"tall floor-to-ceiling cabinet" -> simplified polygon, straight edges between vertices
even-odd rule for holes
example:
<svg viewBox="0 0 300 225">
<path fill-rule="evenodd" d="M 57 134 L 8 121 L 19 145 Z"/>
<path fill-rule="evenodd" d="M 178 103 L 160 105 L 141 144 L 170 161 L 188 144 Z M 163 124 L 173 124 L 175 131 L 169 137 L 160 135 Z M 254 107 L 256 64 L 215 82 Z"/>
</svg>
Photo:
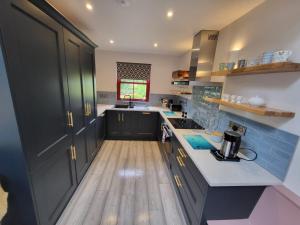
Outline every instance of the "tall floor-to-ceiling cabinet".
<svg viewBox="0 0 300 225">
<path fill-rule="evenodd" d="M 9 208 L 3 224 L 18 225 L 51 225 L 55 223 L 64 208 L 87 170 L 97 151 L 95 76 L 94 49 L 96 45 L 58 13 L 46 1 L 8 0 L 3 0 L 0 4 L 0 164 L 0 176 L 4 177 L 9 195 Z"/>
</svg>

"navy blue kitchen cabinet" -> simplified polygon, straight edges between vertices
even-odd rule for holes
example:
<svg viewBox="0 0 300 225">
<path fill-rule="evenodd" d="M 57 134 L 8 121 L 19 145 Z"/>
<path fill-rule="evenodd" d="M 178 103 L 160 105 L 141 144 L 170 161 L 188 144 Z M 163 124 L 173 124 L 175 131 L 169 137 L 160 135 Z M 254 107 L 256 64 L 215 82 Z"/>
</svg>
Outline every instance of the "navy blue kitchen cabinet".
<svg viewBox="0 0 300 225">
<path fill-rule="evenodd" d="M 97 117 L 97 135 L 98 139 L 97 144 L 97 149 L 99 150 L 101 147 L 106 137 L 106 112 L 103 112 L 102 114 Z"/>
<path fill-rule="evenodd" d="M 171 140 L 172 145 L 171 164 L 170 169 L 173 183 L 174 183 L 177 195 L 187 223 L 193 225 L 195 224 L 206 225 L 207 220 L 243 219 L 248 218 L 264 190 L 265 186 L 256 186 L 250 187 L 246 186 L 236 187 L 211 187 L 207 182 L 175 136 L 173 136 Z"/>
<path fill-rule="evenodd" d="M 94 156 L 97 142 L 95 95 L 94 56 L 95 45 L 45 1 L 3 0 L 0 4 L 0 86 L 0 101 L 1 105 L 0 116 L 0 174 L 5 177 L 10 195 L 8 213 L 4 225 L 54 225 L 84 175 Z"/>
<path fill-rule="evenodd" d="M 107 136 L 106 134 L 107 139 L 122 139 L 123 135 L 123 128 L 122 115 L 122 111 L 107 110 L 106 113 L 106 121 L 107 127 L 106 125 Z"/>
<path fill-rule="evenodd" d="M 145 140 L 156 140 L 157 138 L 157 129 L 158 113 L 156 112 L 149 112 L 145 111 L 141 112 L 138 111 L 134 112 L 134 116 L 132 122 L 134 124 L 136 124 L 136 129 L 134 129 L 134 136 L 136 136 L 136 139 Z"/>
<path fill-rule="evenodd" d="M 157 126 L 158 114 L 157 112 L 139 111 L 111 110 L 107 110 L 106 115 L 106 121 L 107 139 L 122 140 L 157 140 Z"/>
</svg>

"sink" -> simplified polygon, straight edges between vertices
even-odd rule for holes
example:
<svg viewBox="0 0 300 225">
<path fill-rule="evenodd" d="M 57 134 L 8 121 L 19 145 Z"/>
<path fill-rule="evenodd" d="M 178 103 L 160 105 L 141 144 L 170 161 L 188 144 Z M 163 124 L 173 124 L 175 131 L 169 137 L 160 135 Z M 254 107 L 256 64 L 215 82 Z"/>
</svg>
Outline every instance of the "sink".
<svg viewBox="0 0 300 225">
<path fill-rule="evenodd" d="M 117 104 L 113 107 L 116 108 L 125 109 L 129 109 L 144 110 L 148 110 L 148 107 L 146 106 L 140 105 L 142 106 L 136 106 L 130 107 L 129 105 L 125 104 Z"/>
<path fill-rule="evenodd" d="M 129 108 L 129 105 L 121 104 L 117 104 L 113 107 L 116 108 Z"/>
<path fill-rule="evenodd" d="M 215 150 L 215 147 L 208 142 L 202 135 L 183 135 L 186 141 L 191 145 L 194 150 Z"/>
</svg>

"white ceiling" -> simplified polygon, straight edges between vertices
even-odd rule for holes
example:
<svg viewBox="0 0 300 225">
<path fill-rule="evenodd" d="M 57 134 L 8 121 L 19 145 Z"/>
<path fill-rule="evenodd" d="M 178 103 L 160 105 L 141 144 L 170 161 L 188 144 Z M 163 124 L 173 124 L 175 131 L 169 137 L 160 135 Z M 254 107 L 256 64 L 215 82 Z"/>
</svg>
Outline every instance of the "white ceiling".
<svg viewBox="0 0 300 225">
<path fill-rule="evenodd" d="M 108 50 L 138 52 L 164 54 L 180 55 L 191 49 L 193 35 L 202 29 L 214 29 L 219 30 L 232 22 L 263 2 L 265 0 L 128 0 L 130 5 L 125 7 L 117 3 L 119 0 L 49 0 L 48 2 L 51 4 L 63 14 L 98 45 L 100 49 Z M 171 20 L 166 18 L 166 14 L 169 9 L 174 10 L 174 16 Z M 84 7 L 87 2 L 93 4 L 93 10 L 89 11 Z M 113 45 L 109 43 L 110 38 L 116 42 Z M 158 48 L 153 47 L 154 42 L 158 43 Z"/>
</svg>

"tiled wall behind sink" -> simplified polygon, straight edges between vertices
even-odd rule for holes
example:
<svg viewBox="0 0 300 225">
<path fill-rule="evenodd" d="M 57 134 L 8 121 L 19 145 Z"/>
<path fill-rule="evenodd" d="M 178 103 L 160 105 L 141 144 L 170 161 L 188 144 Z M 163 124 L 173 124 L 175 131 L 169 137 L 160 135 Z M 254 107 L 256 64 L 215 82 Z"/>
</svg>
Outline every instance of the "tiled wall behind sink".
<svg viewBox="0 0 300 225">
<path fill-rule="evenodd" d="M 117 94 L 116 92 L 112 92 L 98 91 L 97 94 L 97 103 L 100 104 L 105 104 L 114 105 L 117 101 Z M 136 103 L 134 104 L 139 104 L 155 106 L 160 106 L 161 104 L 161 98 L 163 98 L 174 99 L 176 103 L 177 98 L 176 96 L 167 94 L 150 94 L 149 100 L 150 101 L 145 103 L 143 102 Z"/>
</svg>

